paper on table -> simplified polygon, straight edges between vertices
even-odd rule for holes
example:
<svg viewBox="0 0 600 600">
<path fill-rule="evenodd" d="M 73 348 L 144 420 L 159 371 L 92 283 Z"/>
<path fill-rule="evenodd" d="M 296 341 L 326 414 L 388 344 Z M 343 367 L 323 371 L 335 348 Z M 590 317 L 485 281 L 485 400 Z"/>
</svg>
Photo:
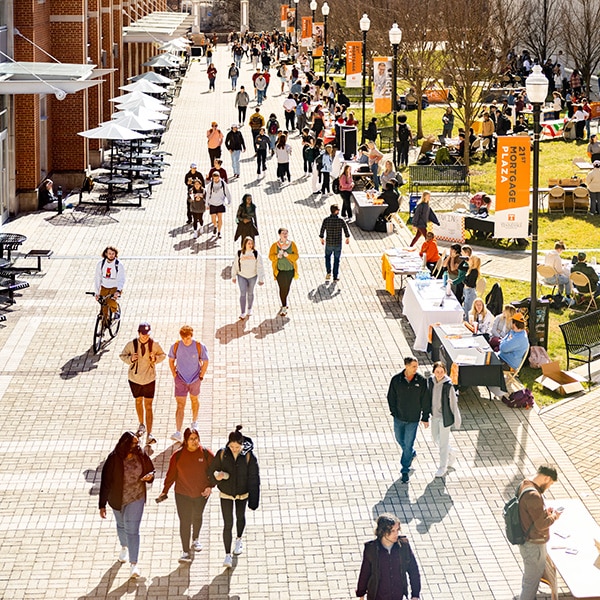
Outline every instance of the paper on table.
<svg viewBox="0 0 600 600">
<path fill-rule="evenodd" d="M 474 356 L 466 355 L 458 355 L 456 359 L 455 358 L 455 363 L 459 365 L 468 365 L 475 364 L 477 360 L 478 359 Z"/>
<path fill-rule="evenodd" d="M 478 340 L 474 337 L 463 337 L 465 338 L 451 339 L 450 341 L 453 347 L 457 349 L 473 348 L 479 346 Z"/>
<path fill-rule="evenodd" d="M 455 324 L 444 324 L 440 327 L 444 334 L 449 335 L 473 335 L 463 324 L 459 324 L 453 323 Z"/>
</svg>

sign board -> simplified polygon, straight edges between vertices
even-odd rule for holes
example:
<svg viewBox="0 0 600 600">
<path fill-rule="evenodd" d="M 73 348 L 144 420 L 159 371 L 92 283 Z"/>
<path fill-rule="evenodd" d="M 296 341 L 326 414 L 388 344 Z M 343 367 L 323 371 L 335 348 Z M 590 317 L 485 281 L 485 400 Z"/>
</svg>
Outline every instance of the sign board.
<svg viewBox="0 0 600 600">
<path fill-rule="evenodd" d="M 285 31 L 287 31 L 288 21 L 288 12 L 289 6 L 287 5 L 281 5 L 280 10 L 280 14 L 281 28 Z"/>
<path fill-rule="evenodd" d="M 301 41 L 301 45 L 310 48 L 312 44 L 312 16 L 302 17 Z"/>
<path fill-rule="evenodd" d="M 350 41 L 346 43 L 346 87 L 358 88 L 362 86 L 362 42 Z"/>
<path fill-rule="evenodd" d="M 392 109 L 391 97 L 392 93 L 392 59 L 389 57 L 373 57 L 373 87 L 374 109 L 374 113 L 389 113 Z"/>
<path fill-rule="evenodd" d="M 433 224 L 433 231 L 437 239 L 447 241 L 453 243 L 459 243 L 461 244 L 465 242 L 464 215 L 452 212 L 444 213 L 446 212 L 436 213 L 440 224 L 439 226 Z"/>
<path fill-rule="evenodd" d="M 313 25 L 313 57 L 319 57 L 323 56 L 324 46 L 324 22 L 314 22 Z"/>
</svg>

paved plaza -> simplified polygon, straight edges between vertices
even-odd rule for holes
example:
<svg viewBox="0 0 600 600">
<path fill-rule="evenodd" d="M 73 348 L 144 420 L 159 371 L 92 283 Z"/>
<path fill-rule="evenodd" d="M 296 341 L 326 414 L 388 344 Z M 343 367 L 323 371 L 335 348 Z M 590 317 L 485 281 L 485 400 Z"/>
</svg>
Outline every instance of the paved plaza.
<svg viewBox="0 0 600 600">
<path fill-rule="evenodd" d="M 2 417 L 0 444 L 0 599 L 51 599 L 340 600 L 354 597 L 364 541 L 372 538 L 374 517 L 387 510 L 399 515 L 420 565 L 425 600 L 510 600 L 520 591 L 521 558 L 503 534 L 502 507 L 524 475 L 532 474 L 540 462 L 556 462 L 560 479 L 546 496 L 580 498 L 598 521 L 600 517 L 599 425 L 589 420 L 597 416 L 598 392 L 540 412 L 512 410 L 490 399 L 484 389 L 467 390 L 460 398 L 464 428 L 454 433 L 459 462 L 445 479 L 435 479 L 436 453 L 428 431 L 419 430 L 415 471 L 408 486 L 400 483 L 399 457 L 386 400 L 388 383 L 411 351 L 413 335 L 397 301 L 385 292 L 379 263 L 383 249 L 405 242 L 408 234 L 366 233 L 351 225 L 352 241 L 343 250 L 340 283 L 326 283 L 318 228 L 336 195 L 323 199 L 311 195 L 310 181 L 302 177 L 300 141 L 292 135 L 292 184 L 279 189 L 272 158 L 265 178 L 258 180 L 251 150 L 243 156 L 241 178 L 232 184 L 233 205 L 227 212 L 221 241 L 204 232 L 195 241 L 185 221 L 184 175 L 192 161 L 208 172 L 205 132 L 213 118 L 224 132 L 238 118 L 226 73 L 231 55 L 221 46 L 216 53 L 217 91 L 209 94 L 205 64 L 194 63 L 187 75 L 162 147 L 172 153 L 163 183 L 140 208 L 116 208 L 108 215 L 89 209 L 49 220 L 49 213 L 24 214 L 2 228 L 29 236 L 24 250 L 50 247 L 54 252 L 40 276 L 26 276 L 31 285 L 7 312 L 8 320 L 0 330 L 0 402 Z M 129 567 L 115 561 L 119 550 L 113 515 L 101 521 L 97 509 L 101 467 L 123 431 L 138 426 L 125 368 L 118 355 L 143 319 L 151 322 L 153 336 L 166 349 L 177 339 L 180 326 L 188 322 L 210 353 L 210 366 L 201 390 L 200 429 L 202 443 L 216 452 L 238 423 L 254 441 L 262 479 L 260 508 L 248 512 L 244 551 L 230 572 L 223 569 L 222 523 L 217 493 L 208 502 L 201 537 L 204 548 L 190 565 L 179 565 L 180 543 L 173 495 L 163 504 L 155 504 L 174 446 L 168 437 L 174 429 L 173 383 L 166 362 L 158 366 L 153 455 L 158 477 L 150 490 L 141 529 L 140 580 L 129 581 Z M 271 276 L 256 292 L 254 316 L 240 323 L 237 287 L 230 282 L 235 210 L 244 192 L 251 192 L 258 209 L 258 248 L 265 258 L 280 226 L 287 226 L 300 251 L 299 279 L 293 282 L 288 317 L 280 317 L 277 287 Z M 97 356 L 90 350 L 97 304 L 83 293 L 92 289 L 94 268 L 105 245 L 116 245 L 128 276 L 122 300 L 123 324 L 118 337 Z M 527 276 L 528 253 L 495 254 L 486 272 Z M 284 121 L 275 76 L 261 114 L 274 112 Z M 240 83 L 251 89 L 251 67 L 244 62 Z M 428 357 L 417 352 L 423 374 L 430 374 Z M 249 146 L 252 139 L 247 124 L 242 130 Z M 562 584 L 561 599 L 572 598 Z"/>
</svg>

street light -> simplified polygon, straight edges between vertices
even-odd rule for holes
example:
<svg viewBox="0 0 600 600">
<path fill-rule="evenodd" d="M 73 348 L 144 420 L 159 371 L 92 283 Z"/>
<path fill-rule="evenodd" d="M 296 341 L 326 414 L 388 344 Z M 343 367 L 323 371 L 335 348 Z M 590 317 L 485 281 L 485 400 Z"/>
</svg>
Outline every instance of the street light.
<svg viewBox="0 0 600 600">
<path fill-rule="evenodd" d="M 298 40 L 298 5 L 300 0 L 294 0 L 295 6 L 295 20 L 294 33 L 296 46 L 299 47 Z"/>
<path fill-rule="evenodd" d="M 537 345 L 536 319 L 537 307 L 537 259 L 538 237 L 538 204 L 539 182 L 539 163 L 540 117 L 542 104 L 546 101 L 548 90 L 548 81 L 539 65 L 535 65 L 525 82 L 528 100 L 533 104 L 534 133 L 533 138 L 533 185 L 532 208 L 532 237 L 531 260 L 531 278 L 529 326 L 529 335 L 530 345 Z"/>
<path fill-rule="evenodd" d="M 393 70 L 392 93 L 393 125 L 393 163 L 395 168 L 397 161 L 397 68 L 398 48 L 402 38 L 402 32 L 396 23 L 394 23 L 389 31 L 389 40 L 393 50 Z"/>
<path fill-rule="evenodd" d="M 365 137 L 365 115 L 366 93 L 366 47 L 367 33 L 370 28 L 370 20 L 367 14 L 365 13 L 359 22 L 360 29 L 363 35 L 362 46 L 362 120 L 361 124 L 362 126 L 361 143 L 364 143 Z"/>
<path fill-rule="evenodd" d="M 311 44 L 309 48 L 309 54 L 311 62 L 311 69 L 314 70 L 313 44 L 312 35 L 314 26 L 315 18 L 315 14 L 317 7 L 317 0 L 311 0 L 310 5 L 309 5 L 312 12 L 311 36 Z"/>
<path fill-rule="evenodd" d="M 330 12 L 330 7 L 326 1 L 322 6 L 321 10 L 324 20 L 324 78 L 324 82 L 326 82 L 327 78 L 328 57 L 327 34 L 327 22 L 328 16 Z"/>
</svg>

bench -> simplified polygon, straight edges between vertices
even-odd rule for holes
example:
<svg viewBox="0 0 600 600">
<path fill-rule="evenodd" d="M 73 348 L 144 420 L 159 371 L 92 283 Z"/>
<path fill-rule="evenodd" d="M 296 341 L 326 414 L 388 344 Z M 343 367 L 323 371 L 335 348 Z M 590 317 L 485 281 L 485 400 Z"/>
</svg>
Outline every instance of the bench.
<svg viewBox="0 0 600 600">
<path fill-rule="evenodd" d="M 456 191 L 464 191 L 468 192 L 470 189 L 470 183 L 468 167 L 461 165 L 409 165 L 410 192 L 417 192 L 421 189 L 425 189 L 433 187 L 449 187 Z"/>
<path fill-rule="evenodd" d="M 21 281 L 15 279 L 9 278 L 0 278 L 0 295 L 8 295 L 9 300 L 10 304 L 14 304 L 14 292 L 27 288 L 30 286 L 29 282 Z"/>
<path fill-rule="evenodd" d="M 559 325 L 564 338 L 567 355 L 567 371 L 569 367 L 570 360 L 587 363 L 588 367 L 588 381 L 591 382 L 591 361 L 600 358 L 600 311 L 596 311 L 591 313 L 581 316 Z"/>
</svg>

